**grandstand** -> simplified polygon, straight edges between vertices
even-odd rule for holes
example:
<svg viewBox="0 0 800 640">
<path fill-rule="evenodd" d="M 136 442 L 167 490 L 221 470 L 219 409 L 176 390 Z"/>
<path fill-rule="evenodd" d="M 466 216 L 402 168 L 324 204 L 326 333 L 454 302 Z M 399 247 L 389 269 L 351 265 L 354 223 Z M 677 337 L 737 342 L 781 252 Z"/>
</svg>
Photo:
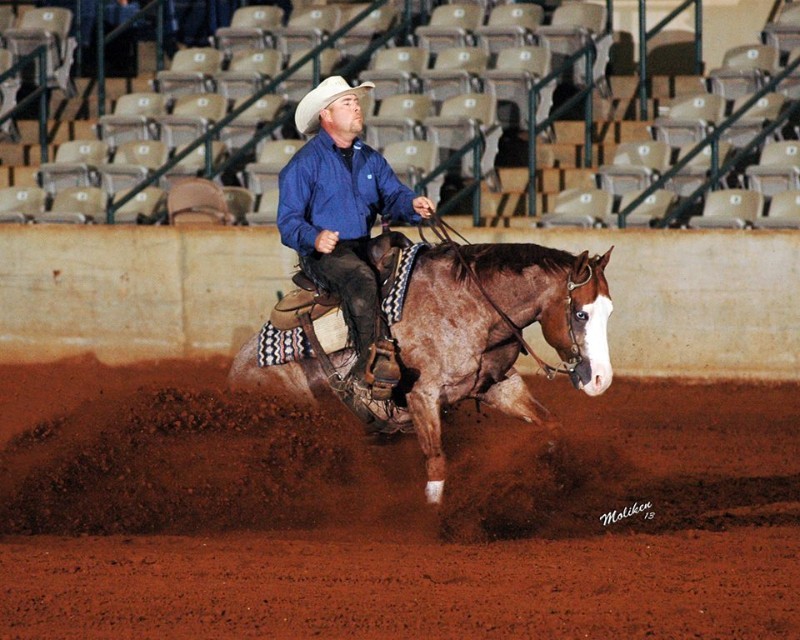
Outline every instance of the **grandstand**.
<svg viewBox="0 0 800 640">
<path fill-rule="evenodd" d="M 446 216 L 484 226 L 628 226 L 692 228 L 747 227 L 800 228 L 800 222 L 787 197 L 772 201 L 781 192 L 800 190 L 799 120 L 800 36 L 796 3 L 778 0 L 750 39 L 722 50 L 719 63 L 693 73 L 647 74 L 644 86 L 626 63 L 624 39 L 614 28 L 613 0 L 566 0 L 516 4 L 479 0 L 427 3 L 381 0 L 373 4 L 318 1 L 312 4 L 297 3 L 289 16 L 274 6 L 240 2 L 224 24 L 208 25 L 209 33 L 171 42 L 139 41 L 131 77 L 88 76 L 79 55 L 92 51 L 70 8 L 9 3 L 0 14 L 0 119 L 0 198 L 5 222 L 170 224 L 166 196 L 176 180 L 203 176 L 234 194 L 248 188 L 253 198 L 237 197 L 242 210 L 224 220 L 240 225 L 274 224 L 275 176 L 303 139 L 293 128 L 293 109 L 300 97 L 322 78 L 334 74 L 377 83 L 374 100 L 365 105 L 367 142 L 392 152 L 402 179 L 416 189 L 437 197 Z M 166 6 L 164 1 L 147 3 L 143 14 L 130 17 L 130 28 L 138 29 Z M 566 203 L 604 202 L 594 214 L 588 206 L 572 212 Z M 755 203 L 747 215 L 731 212 L 731 202 Z M 731 189 L 725 208 L 713 192 Z"/>
</svg>

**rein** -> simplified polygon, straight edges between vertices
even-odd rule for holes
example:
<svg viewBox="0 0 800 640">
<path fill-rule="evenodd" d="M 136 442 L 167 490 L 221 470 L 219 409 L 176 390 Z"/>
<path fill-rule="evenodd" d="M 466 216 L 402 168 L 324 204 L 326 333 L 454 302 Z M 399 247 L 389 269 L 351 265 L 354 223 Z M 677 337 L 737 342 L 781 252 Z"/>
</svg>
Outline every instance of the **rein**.
<svg viewBox="0 0 800 640">
<path fill-rule="evenodd" d="M 524 338 L 522 331 L 511 319 L 494 301 L 460 251 L 460 245 L 452 239 L 450 232 L 454 233 L 466 243 L 470 245 L 469 241 L 438 216 L 434 213 L 429 222 L 430 228 L 442 244 L 451 247 L 470 278 L 477 287 L 483 296 L 511 331 L 514 337 L 520 344 L 522 353 L 531 355 L 549 380 L 553 380 L 558 373 L 571 375 L 583 359 L 580 348 L 577 342 L 571 320 L 573 306 L 572 291 L 589 283 L 593 276 L 593 269 L 588 264 L 589 275 L 584 281 L 577 283 L 572 282 L 571 275 L 567 279 L 567 296 L 565 302 L 567 323 L 573 356 L 569 361 L 563 361 L 557 366 L 550 365 L 537 355 Z M 423 234 L 422 227 L 418 227 L 422 242 L 427 242 Z"/>
</svg>

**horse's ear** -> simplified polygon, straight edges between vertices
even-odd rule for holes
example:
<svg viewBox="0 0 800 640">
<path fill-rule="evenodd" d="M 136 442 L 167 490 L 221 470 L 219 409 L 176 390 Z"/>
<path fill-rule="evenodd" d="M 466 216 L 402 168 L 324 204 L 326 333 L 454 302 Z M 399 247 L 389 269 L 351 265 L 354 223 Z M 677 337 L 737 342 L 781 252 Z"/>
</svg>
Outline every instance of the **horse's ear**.
<svg viewBox="0 0 800 640">
<path fill-rule="evenodd" d="M 589 251 L 584 251 L 579 255 L 577 256 L 573 265 L 573 274 L 576 279 L 580 279 L 581 276 L 587 268 L 589 263 Z"/>
<path fill-rule="evenodd" d="M 610 256 L 614 248 L 613 244 L 612 247 L 602 256 L 597 260 L 597 267 L 604 270 L 610 259 Z"/>
</svg>

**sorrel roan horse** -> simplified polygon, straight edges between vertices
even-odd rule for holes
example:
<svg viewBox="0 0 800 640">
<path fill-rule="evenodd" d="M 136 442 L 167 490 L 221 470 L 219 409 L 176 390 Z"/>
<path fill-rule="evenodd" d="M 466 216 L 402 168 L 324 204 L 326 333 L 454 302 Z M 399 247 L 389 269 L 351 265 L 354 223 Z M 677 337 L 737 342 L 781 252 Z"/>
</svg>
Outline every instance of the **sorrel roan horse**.
<svg viewBox="0 0 800 640">
<path fill-rule="evenodd" d="M 429 503 L 441 503 L 445 477 L 445 457 L 441 442 L 441 409 L 472 397 L 507 414 L 550 429 L 558 424 L 549 412 L 533 398 L 513 364 L 521 352 L 521 328 L 539 321 L 545 340 L 556 350 L 575 387 L 592 396 L 601 394 L 610 386 L 613 375 L 607 340 L 607 322 L 613 308 L 604 271 L 612 252 L 589 259 L 588 252 L 575 256 L 567 252 L 531 244 L 487 244 L 462 246 L 440 245 L 419 254 L 406 296 L 402 318 L 392 328 L 405 378 L 405 400 L 427 463 L 428 481 L 425 492 Z M 284 365 L 259 368 L 256 361 L 257 336 L 253 336 L 237 355 L 228 378 L 233 387 L 257 388 L 279 382 L 309 399 L 328 384 L 316 357 Z M 344 366 L 352 352 L 346 350 L 332 355 L 335 366 Z"/>
</svg>

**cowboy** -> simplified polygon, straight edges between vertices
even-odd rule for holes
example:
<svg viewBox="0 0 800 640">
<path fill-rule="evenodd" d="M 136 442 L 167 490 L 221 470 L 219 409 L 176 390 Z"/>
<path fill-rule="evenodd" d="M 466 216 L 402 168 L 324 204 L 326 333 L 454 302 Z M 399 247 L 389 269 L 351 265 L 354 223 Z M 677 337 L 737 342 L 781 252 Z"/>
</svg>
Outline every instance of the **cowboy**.
<svg viewBox="0 0 800 640">
<path fill-rule="evenodd" d="M 391 386 L 400 380 L 400 370 L 394 358 L 381 358 L 369 363 L 370 352 L 376 344 L 385 344 L 386 336 L 377 336 L 380 298 L 377 275 L 367 260 L 367 240 L 378 215 L 415 224 L 432 215 L 435 210 L 433 202 L 424 196 L 418 196 L 400 181 L 383 156 L 358 138 L 365 124 L 360 101 L 375 85 L 369 81 L 352 88 L 342 76 L 332 76 L 322 82 L 302 99 L 296 108 L 295 121 L 298 132 L 307 135 L 317 133 L 290 160 L 279 176 L 279 201 L 277 223 L 283 244 L 298 251 L 302 270 L 323 288 L 340 296 L 345 318 L 358 355 L 347 380 L 358 395 L 370 394 L 365 377 Z"/>
</svg>

